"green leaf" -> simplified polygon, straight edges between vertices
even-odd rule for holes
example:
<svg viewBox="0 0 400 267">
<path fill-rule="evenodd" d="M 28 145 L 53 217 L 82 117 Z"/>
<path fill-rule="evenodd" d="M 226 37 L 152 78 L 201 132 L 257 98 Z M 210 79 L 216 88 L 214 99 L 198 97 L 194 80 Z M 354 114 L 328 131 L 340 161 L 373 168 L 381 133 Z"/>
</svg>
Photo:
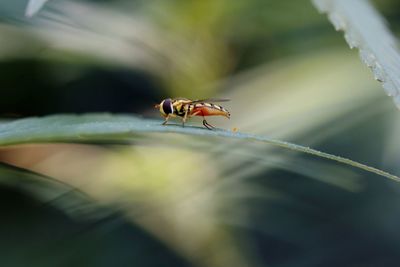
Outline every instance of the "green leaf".
<svg viewBox="0 0 400 267">
<path fill-rule="evenodd" d="M 387 94 L 392 97 L 397 107 L 400 109 L 400 79 L 398 74 L 400 70 L 400 54 L 397 45 L 397 41 L 395 37 L 388 28 L 385 20 L 369 1 L 325 0 L 311 0 L 320 12 L 327 13 L 329 19 L 334 26 L 336 30 L 342 30 L 345 34 L 344 36 L 351 49 L 355 47 L 359 49 L 360 58 L 372 71 L 376 80 L 380 81 Z"/>
<path fill-rule="evenodd" d="M 48 0 L 29 0 L 28 4 L 26 8 L 26 12 L 25 13 L 27 17 L 31 17 L 35 15 L 45 4 Z"/>
<path fill-rule="evenodd" d="M 11 145 L 29 143 L 58 142 L 81 142 L 85 143 L 100 142 L 107 142 L 118 143 L 132 140 L 136 137 L 150 133 L 173 133 L 184 134 L 208 137 L 220 137 L 245 141 L 259 142 L 313 155 L 346 164 L 400 182 L 400 177 L 349 159 L 319 151 L 311 148 L 283 141 L 273 139 L 263 136 L 229 131 L 221 129 L 209 130 L 201 127 L 174 125 L 161 125 L 161 120 L 147 119 L 126 115 L 96 114 L 87 114 L 85 115 L 56 115 L 39 118 L 30 118 L 7 122 L 0 123 L 0 145 L 4 146 Z"/>
<path fill-rule="evenodd" d="M 0 163 L 0 186 L 2 221 L 0 245 L 2 260 L 2 266 L 38 266 L 42 267 L 57 266 L 113 266 L 117 262 L 117 266 L 162 266 L 166 263 L 171 266 L 193 266 L 179 255 L 133 222 L 128 220 L 117 210 L 112 206 L 105 206 L 78 189 L 53 178 L 20 168 Z"/>
<path fill-rule="evenodd" d="M 4 186 L 20 190 L 39 200 L 44 203 L 57 207 L 67 213 L 74 215 L 81 215 L 79 209 L 85 208 L 85 212 L 88 212 L 93 209 L 91 202 L 95 202 L 90 197 L 80 190 L 53 178 L 35 173 L 31 171 L 6 164 L 0 162 L 0 186 Z"/>
</svg>

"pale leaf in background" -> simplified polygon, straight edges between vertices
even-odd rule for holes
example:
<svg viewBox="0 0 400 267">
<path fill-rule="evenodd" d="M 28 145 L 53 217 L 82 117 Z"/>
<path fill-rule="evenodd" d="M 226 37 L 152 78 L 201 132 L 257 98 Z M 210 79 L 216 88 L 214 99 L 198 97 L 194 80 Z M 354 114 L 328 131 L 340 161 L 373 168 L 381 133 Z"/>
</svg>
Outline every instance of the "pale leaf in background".
<svg viewBox="0 0 400 267">
<path fill-rule="evenodd" d="M 31 17 L 35 15 L 44 5 L 48 0 L 30 0 L 28 3 L 25 14 L 27 17 Z"/>
<path fill-rule="evenodd" d="M 385 21 L 368 0 L 353 0 L 349 1 L 343 0 L 313 0 L 314 5 L 318 8 L 320 12 L 327 13 L 329 19 L 334 26 L 336 30 L 341 30 L 345 33 L 344 37 L 351 48 L 358 47 L 361 59 L 368 67 L 372 69 L 375 79 L 381 82 L 387 94 L 393 97 L 397 107 L 400 108 L 400 54 L 397 45 L 397 41 L 385 24 Z"/>
</svg>

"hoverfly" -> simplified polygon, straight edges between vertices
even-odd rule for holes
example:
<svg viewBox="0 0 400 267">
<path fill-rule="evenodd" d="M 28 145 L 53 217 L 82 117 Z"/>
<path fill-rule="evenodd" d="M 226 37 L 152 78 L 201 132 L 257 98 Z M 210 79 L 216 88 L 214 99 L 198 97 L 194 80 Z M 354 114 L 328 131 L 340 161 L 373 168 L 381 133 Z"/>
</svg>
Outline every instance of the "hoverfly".
<svg viewBox="0 0 400 267">
<path fill-rule="evenodd" d="M 185 123 L 187 119 L 193 116 L 203 116 L 203 124 L 206 128 L 210 130 L 215 127 L 211 125 L 206 121 L 205 116 L 224 116 L 230 119 L 230 113 L 224 108 L 210 102 L 224 102 L 230 100 L 224 99 L 214 99 L 192 100 L 184 98 L 176 98 L 174 99 L 168 98 L 163 100 L 162 100 L 160 104 L 155 105 L 155 108 L 159 109 L 160 113 L 165 119 L 163 126 L 167 123 L 169 118 L 178 116 L 182 118 L 182 126 L 184 127 Z"/>
</svg>

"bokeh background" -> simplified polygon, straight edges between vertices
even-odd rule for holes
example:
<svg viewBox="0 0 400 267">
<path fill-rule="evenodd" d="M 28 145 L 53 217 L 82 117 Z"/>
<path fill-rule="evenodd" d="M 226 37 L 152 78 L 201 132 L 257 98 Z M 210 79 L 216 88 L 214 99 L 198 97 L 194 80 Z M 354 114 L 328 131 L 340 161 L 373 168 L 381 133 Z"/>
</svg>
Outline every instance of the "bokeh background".
<svg viewBox="0 0 400 267">
<path fill-rule="evenodd" d="M 209 267 L 232 266 L 397 266 L 400 259 L 400 233 L 398 229 L 400 218 L 400 184 L 381 177 L 324 160 L 254 143 L 162 133 L 138 137 L 130 144 L 43 144 L 11 146 L 0 148 L 0 266 L 205 266 Z M 185 97 L 195 99 L 216 97 L 232 99 L 224 105 L 231 113 L 232 119 L 212 118 L 208 121 L 218 127 L 263 135 L 312 147 L 361 162 L 400 175 L 400 113 L 368 69 L 360 62 L 357 51 L 348 49 L 341 33 L 335 32 L 324 15 L 320 15 L 308 0 L 287 1 L 259 0 L 153 0 L 50 1 L 33 19 L 25 17 L 26 0 L 0 0 L 0 117 L 5 121 L 26 117 L 63 113 L 99 112 L 133 114 L 147 118 L 161 118 L 153 106 L 165 97 Z M 400 30 L 400 2 L 393 0 L 371 1 L 385 18 L 397 37 Z M 190 124 L 201 125 L 201 120 L 191 119 Z"/>
</svg>

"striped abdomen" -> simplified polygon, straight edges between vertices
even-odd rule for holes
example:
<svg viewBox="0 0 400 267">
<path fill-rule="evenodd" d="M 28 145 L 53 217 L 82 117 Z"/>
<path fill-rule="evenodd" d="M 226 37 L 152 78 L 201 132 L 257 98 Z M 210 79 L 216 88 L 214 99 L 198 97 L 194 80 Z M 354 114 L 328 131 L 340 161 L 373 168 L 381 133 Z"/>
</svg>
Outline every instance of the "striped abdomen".
<svg viewBox="0 0 400 267">
<path fill-rule="evenodd" d="M 190 104 L 188 108 L 191 116 L 224 116 L 228 118 L 230 118 L 230 113 L 224 108 L 218 105 L 217 105 L 210 103 L 199 103 L 195 104 Z"/>
</svg>

